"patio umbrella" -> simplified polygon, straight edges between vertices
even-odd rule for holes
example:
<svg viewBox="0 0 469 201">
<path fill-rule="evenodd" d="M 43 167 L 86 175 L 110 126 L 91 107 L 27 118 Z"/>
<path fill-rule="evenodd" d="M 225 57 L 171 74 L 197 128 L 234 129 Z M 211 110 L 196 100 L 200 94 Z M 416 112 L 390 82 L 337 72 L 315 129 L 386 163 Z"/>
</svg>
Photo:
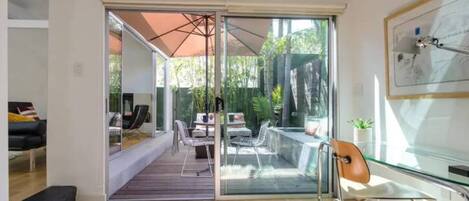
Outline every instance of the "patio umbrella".
<svg viewBox="0 0 469 201">
<path fill-rule="evenodd" d="M 206 77 L 205 96 L 205 112 L 208 117 L 208 56 L 215 54 L 215 15 L 207 13 L 173 13 L 151 12 L 119 11 L 114 11 L 114 13 L 134 29 L 140 33 L 146 40 L 154 45 L 168 56 L 173 57 L 205 56 L 205 73 Z M 249 20 L 241 18 L 230 18 L 229 22 L 226 27 L 228 33 L 226 38 L 230 56 L 252 56 L 257 55 L 261 49 L 267 34 L 271 25 L 271 19 L 261 18 L 250 18 Z M 224 37 L 222 37 L 222 43 L 224 43 Z M 222 36 L 224 31 L 222 29 Z"/>
</svg>

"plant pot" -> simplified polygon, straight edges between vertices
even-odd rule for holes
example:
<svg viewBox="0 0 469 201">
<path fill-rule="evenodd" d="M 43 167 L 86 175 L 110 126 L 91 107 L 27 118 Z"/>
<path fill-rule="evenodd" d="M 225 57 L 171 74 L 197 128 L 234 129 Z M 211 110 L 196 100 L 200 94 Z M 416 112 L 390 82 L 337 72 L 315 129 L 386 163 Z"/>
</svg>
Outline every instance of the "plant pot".
<svg viewBox="0 0 469 201">
<path fill-rule="evenodd" d="M 354 142 L 371 142 L 372 140 L 372 128 L 364 129 L 354 128 L 354 132 L 353 139 Z"/>
</svg>

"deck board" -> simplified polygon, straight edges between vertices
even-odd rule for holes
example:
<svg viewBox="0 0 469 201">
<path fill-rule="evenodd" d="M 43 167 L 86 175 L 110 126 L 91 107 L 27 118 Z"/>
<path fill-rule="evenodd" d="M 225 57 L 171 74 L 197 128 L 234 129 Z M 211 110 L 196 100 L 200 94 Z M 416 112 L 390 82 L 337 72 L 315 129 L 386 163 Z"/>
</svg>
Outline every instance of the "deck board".
<svg viewBox="0 0 469 201">
<path fill-rule="evenodd" d="M 154 161 L 114 194 L 110 199 L 115 201 L 120 200 L 214 200 L 214 185 L 213 178 L 181 177 L 180 175 L 180 171 L 182 167 L 185 154 L 184 150 L 173 155 L 171 151 L 169 150 L 158 159 Z M 207 159 L 195 159 L 195 153 L 191 152 L 188 158 L 187 168 L 192 169 L 203 169 L 207 168 Z M 204 173 L 204 175 L 208 175 L 208 173 Z"/>
</svg>

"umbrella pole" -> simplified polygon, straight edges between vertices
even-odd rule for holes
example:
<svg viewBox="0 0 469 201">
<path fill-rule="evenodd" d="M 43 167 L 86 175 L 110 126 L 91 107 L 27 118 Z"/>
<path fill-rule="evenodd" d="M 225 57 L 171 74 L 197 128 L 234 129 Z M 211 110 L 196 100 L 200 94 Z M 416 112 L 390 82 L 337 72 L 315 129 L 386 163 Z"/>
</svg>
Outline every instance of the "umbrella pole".
<svg viewBox="0 0 469 201">
<path fill-rule="evenodd" d="M 205 92 L 205 111 L 207 119 L 208 120 L 209 120 L 209 116 L 208 115 L 209 111 L 208 94 L 208 47 L 209 32 L 208 25 L 208 20 L 209 16 L 207 14 L 205 17 L 205 75 L 206 79 Z M 208 124 L 206 127 L 206 134 L 207 138 L 209 136 L 208 129 Z"/>
</svg>

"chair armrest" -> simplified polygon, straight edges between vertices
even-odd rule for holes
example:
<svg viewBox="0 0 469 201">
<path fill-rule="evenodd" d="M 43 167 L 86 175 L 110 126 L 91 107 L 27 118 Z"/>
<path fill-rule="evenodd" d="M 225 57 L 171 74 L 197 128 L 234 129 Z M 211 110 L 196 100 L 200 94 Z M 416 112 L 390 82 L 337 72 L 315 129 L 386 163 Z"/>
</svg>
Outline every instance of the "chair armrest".
<svg viewBox="0 0 469 201">
<path fill-rule="evenodd" d="M 41 121 L 27 122 L 10 122 L 9 125 L 9 135 L 27 135 L 42 136 L 46 134 L 46 121 L 44 120 L 39 120 Z"/>
</svg>

